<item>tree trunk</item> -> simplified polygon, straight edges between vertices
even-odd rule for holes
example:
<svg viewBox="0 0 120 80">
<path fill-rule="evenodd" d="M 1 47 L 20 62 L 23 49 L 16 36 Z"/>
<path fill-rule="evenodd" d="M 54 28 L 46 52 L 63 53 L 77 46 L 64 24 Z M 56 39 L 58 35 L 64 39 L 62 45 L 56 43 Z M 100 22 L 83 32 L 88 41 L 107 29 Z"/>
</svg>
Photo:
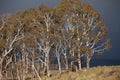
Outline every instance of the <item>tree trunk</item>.
<svg viewBox="0 0 120 80">
<path fill-rule="evenodd" d="M 41 62 L 40 66 L 41 64 L 41 68 L 44 68 L 45 66 L 43 62 Z"/>
<path fill-rule="evenodd" d="M 0 80 L 2 80 L 3 77 L 2 72 L 2 67 L 3 59 L 1 59 L 0 64 Z"/>
<path fill-rule="evenodd" d="M 2 75 L 3 77 L 2 73 L 2 69 L 0 67 L 0 80 L 2 80 Z M 1 65 L 0 64 L 0 66 L 1 66 Z"/>
<path fill-rule="evenodd" d="M 11 65 L 12 65 L 11 73 L 12 77 L 12 80 L 16 79 L 15 78 L 15 69 L 13 61 Z"/>
<path fill-rule="evenodd" d="M 67 55 L 65 55 L 65 66 L 67 71 L 69 68 L 68 66 L 68 62 Z"/>
<path fill-rule="evenodd" d="M 90 67 L 90 64 L 88 60 L 87 62 L 87 69 L 91 68 Z"/>
<path fill-rule="evenodd" d="M 32 52 L 32 70 L 33 72 L 32 73 L 35 78 L 35 73 L 34 69 L 35 61 L 34 62 L 35 54 L 33 49 Z"/>
<path fill-rule="evenodd" d="M 60 56 L 59 55 L 57 56 L 57 60 L 58 60 L 58 67 L 59 67 L 59 72 L 60 74 L 62 73 L 62 70 L 61 70 L 61 62 L 60 62 Z M 59 54 L 59 53 L 58 53 Z"/>
<path fill-rule="evenodd" d="M 88 70 L 90 67 L 90 59 L 88 55 L 87 54 L 86 64 Z"/>
<path fill-rule="evenodd" d="M 80 71 L 81 69 L 81 56 L 82 55 L 78 54 L 78 59 L 79 57 L 78 62 L 78 67 Z"/>
<path fill-rule="evenodd" d="M 49 50 L 50 52 L 49 47 L 46 48 L 47 51 L 46 56 L 46 61 L 47 71 L 47 75 L 49 78 L 51 74 L 50 69 L 50 64 L 49 61 L 50 63 L 49 59 L 50 61 L 49 56 L 50 58 L 49 52 Z"/>
<path fill-rule="evenodd" d="M 23 72 L 22 71 L 23 76 L 23 80 L 27 79 L 26 78 L 26 66 L 25 59 L 23 59 L 22 63 L 24 64 L 22 66 Z"/>
<path fill-rule="evenodd" d="M 81 58 L 80 60 L 79 58 L 78 63 L 79 70 L 81 70 Z"/>
<path fill-rule="evenodd" d="M 72 72 L 76 71 L 75 66 L 73 61 L 71 61 L 71 70 Z"/>
<path fill-rule="evenodd" d="M 41 72 L 40 63 L 39 61 L 38 67 L 39 75 L 41 75 Z"/>
</svg>

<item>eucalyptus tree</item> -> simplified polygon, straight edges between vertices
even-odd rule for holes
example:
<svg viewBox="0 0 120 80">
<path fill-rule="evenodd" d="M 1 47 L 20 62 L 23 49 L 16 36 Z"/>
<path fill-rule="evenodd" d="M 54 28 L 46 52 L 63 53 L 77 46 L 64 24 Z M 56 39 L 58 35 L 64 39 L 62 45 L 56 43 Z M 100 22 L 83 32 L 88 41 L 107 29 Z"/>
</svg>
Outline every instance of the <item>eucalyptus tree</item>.
<svg viewBox="0 0 120 80">
<path fill-rule="evenodd" d="M 52 27 L 54 27 L 55 23 L 54 25 L 53 9 L 44 5 L 41 4 L 39 8 L 39 16 L 37 20 L 36 19 L 34 20 L 35 24 L 38 24 L 35 26 L 39 27 L 39 35 L 37 36 L 40 36 L 36 38 L 37 45 L 39 46 L 39 49 L 42 53 L 42 57 L 45 57 L 41 59 L 39 60 L 42 61 L 44 63 L 45 67 L 44 66 L 46 73 L 47 71 L 47 75 L 50 76 L 51 75 L 50 68 L 50 51 L 54 43 L 53 38 L 54 40 L 54 36 L 53 32 Z"/>
<path fill-rule="evenodd" d="M 61 64 L 62 66 L 61 62 L 61 58 L 63 51 L 64 46 L 63 43 L 64 40 L 62 36 L 63 35 L 62 31 L 62 27 L 60 26 L 58 25 L 60 24 L 55 24 L 57 25 L 53 27 L 55 28 L 51 29 L 54 31 L 53 35 L 54 33 L 54 40 L 53 38 L 54 43 L 53 47 L 55 57 L 56 56 L 58 64 L 59 73 L 61 74 L 62 72 L 62 68 Z"/>
<path fill-rule="evenodd" d="M 69 38 L 71 37 L 68 37 L 72 35 L 69 35 L 67 31 L 68 31 L 68 30 L 71 25 L 70 20 L 71 22 L 70 18 L 71 20 L 71 14 L 70 9 L 71 11 L 70 6 L 70 4 L 66 2 L 68 1 L 61 1 L 61 3 L 56 6 L 55 9 L 55 15 L 57 15 L 56 19 L 57 18 L 58 18 L 60 23 L 62 23 L 60 25 L 62 28 L 62 36 L 64 40 L 63 39 L 62 43 L 64 46 L 62 48 L 62 53 L 65 58 L 65 64 L 67 71 L 68 69 L 68 54 L 67 51 L 68 53 L 67 49 L 68 51 L 68 46 L 70 42 Z"/>
<path fill-rule="evenodd" d="M 91 59 L 95 52 L 96 53 L 101 53 L 110 48 L 110 41 L 106 36 L 107 32 L 107 28 L 101 18 L 100 14 L 94 9 L 93 9 L 91 5 L 86 3 L 83 3 L 79 0 L 62 0 L 61 3 L 56 6 L 56 12 L 61 16 L 59 17 L 63 19 L 63 25 L 67 33 L 65 37 L 68 37 L 67 41 L 70 48 L 71 45 L 70 52 L 70 53 L 74 55 L 74 51 L 76 53 L 75 49 L 76 51 L 77 49 L 78 59 L 79 57 L 78 63 L 81 64 L 80 59 L 83 55 L 87 57 L 86 58 L 87 68 L 89 68 L 89 63 Z M 77 44 L 75 46 L 75 43 L 79 43 Z M 80 64 L 79 67 L 80 69 Z M 71 44 L 72 43 L 74 44 Z"/>
<path fill-rule="evenodd" d="M 108 49 L 110 48 L 110 41 L 107 37 L 107 28 L 101 18 L 100 14 L 95 10 L 90 6 L 92 5 L 87 4 L 83 4 L 83 14 L 82 19 L 83 19 L 85 20 L 81 22 L 81 23 L 83 27 L 82 32 L 83 30 L 82 38 L 85 45 L 83 47 L 83 52 L 85 53 L 86 57 L 87 68 L 89 68 L 90 61 L 94 54 L 95 53 L 99 53 L 103 52 Z"/>
<path fill-rule="evenodd" d="M 35 59 L 37 54 L 36 51 L 37 47 L 36 38 L 38 37 L 39 33 L 39 28 L 38 26 L 42 27 L 39 25 L 38 25 L 36 21 L 39 19 L 39 13 L 38 9 L 35 9 L 31 8 L 27 10 L 23 10 L 17 13 L 18 17 L 19 16 L 18 18 L 23 19 L 21 20 L 25 23 L 24 24 L 23 32 L 25 36 L 22 40 L 21 42 L 22 46 L 21 44 L 21 49 L 22 61 L 23 65 L 21 65 L 23 70 L 22 71 L 24 72 L 20 72 L 23 74 L 20 74 L 24 77 L 22 78 L 25 79 L 29 73 L 28 68 L 32 70 L 32 71 L 31 75 L 32 73 L 35 77 L 35 74 L 37 74 L 37 77 L 41 80 L 40 75 L 39 77 L 39 73 L 36 69 L 35 63 Z M 31 65 L 31 69 L 30 67 Z"/>
<path fill-rule="evenodd" d="M 22 23 L 19 19 L 18 20 L 16 15 L 8 15 L 3 17 L 2 17 L 0 21 L 1 24 L 0 25 L 1 29 L 0 27 L 0 33 L 1 35 L 0 40 L 1 38 L 0 43 L 0 54 L 1 52 L 0 57 L 0 80 L 2 80 L 2 74 L 3 64 L 5 57 L 10 56 L 8 55 L 12 55 L 11 51 L 14 49 L 14 45 L 17 41 L 21 40 L 24 36 L 25 35 L 21 33 L 22 29 L 23 29 L 24 23 Z"/>
<path fill-rule="evenodd" d="M 57 59 L 59 72 L 61 73 L 62 71 L 62 64 L 63 60 L 62 57 L 64 56 L 65 63 L 65 67 L 67 71 L 69 68 L 69 59 L 73 65 L 74 61 L 78 63 L 79 70 L 81 70 L 81 57 L 85 56 L 86 58 L 87 68 L 89 68 L 90 61 L 95 54 L 96 52 L 98 55 L 102 53 L 106 50 L 110 48 L 110 41 L 107 37 L 107 29 L 104 23 L 101 18 L 100 14 L 95 10 L 89 4 L 83 3 L 79 0 L 62 0 L 58 5 L 53 8 L 44 5 L 40 5 L 39 9 L 33 9 L 31 8 L 27 10 L 23 10 L 19 12 L 15 15 L 11 15 L 0 18 L 0 70 L 0 79 L 2 79 L 2 70 L 4 65 L 7 66 L 11 61 L 12 54 L 14 54 L 14 53 L 13 49 L 17 49 L 16 46 L 19 46 L 20 50 L 19 53 L 21 54 L 21 58 L 20 58 L 18 62 L 17 61 L 15 62 L 20 65 L 21 71 L 17 68 L 17 71 L 18 79 L 25 79 L 27 74 L 29 74 L 28 67 L 31 66 L 32 74 L 40 78 L 38 79 L 41 80 L 39 73 L 36 68 L 35 61 L 38 60 L 40 61 L 43 68 L 47 75 L 48 76 L 52 75 L 51 74 L 50 70 L 51 64 L 51 59 L 52 59 L 51 55 L 55 55 Z M 10 61 L 7 61 L 7 59 L 10 60 Z M 19 61 L 22 62 L 19 64 Z M 3 62 L 7 62 L 3 64 Z"/>
<path fill-rule="evenodd" d="M 64 29 L 63 30 L 63 36 L 65 44 L 64 46 L 65 52 L 63 52 L 63 54 L 67 60 L 67 55 L 71 55 L 74 56 L 75 51 L 76 53 L 75 48 L 77 51 L 80 50 L 80 47 L 78 46 L 82 45 L 78 43 L 81 43 L 80 39 L 81 35 L 80 34 L 80 30 L 77 30 L 81 27 L 80 24 L 78 15 L 77 12 L 76 14 L 78 5 L 81 5 L 79 1 L 78 3 L 78 0 L 73 0 L 75 1 L 69 0 L 62 0 L 60 4 L 59 4 L 55 7 L 56 9 L 56 14 L 58 14 L 60 19 L 62 19 L 62 25 Z M 81 54 L 81 53 L 79 52 L 81 51 L 77 52 L 79 55 L 79 59 Z M 68 62 L 66 59 L 66 63 L 68 64 Z M 66 54 L 66 50 L 68 53 L 69 54 Z M 81 65 L 80 59 L 79 62 Z M 70 51 L 67 51 L 68 50 Z"/>
<path fill-rule="evenodd" d="M 73 3 L 76 5 L 76 15 L 78 18 L 79 22 L 76 23 L 79 23 L 80 26 L 82 26 L 79 31 L 80 33 L 81 31 L 80 35 L 79 40 L 81 40 L 82 44 L 81 42 L 81 50 L 84 55 L 85 53 L 86 58 L 87 68 L 89 68 L 89 64 L 91 59 L 94 54 L 95 53 L 99 53 L 103 52 L 108 49 L 110 48 L 110 41 L 107 37 L 107 28 L 101 18 L 100 14 L 94 9 L 93 9 L 91 5 L 86 3 L 80 3 L 79 0 L 75 0 L 77 1 Z M 79 6 L 78 4 L 79 2 Z"/>
</svg>

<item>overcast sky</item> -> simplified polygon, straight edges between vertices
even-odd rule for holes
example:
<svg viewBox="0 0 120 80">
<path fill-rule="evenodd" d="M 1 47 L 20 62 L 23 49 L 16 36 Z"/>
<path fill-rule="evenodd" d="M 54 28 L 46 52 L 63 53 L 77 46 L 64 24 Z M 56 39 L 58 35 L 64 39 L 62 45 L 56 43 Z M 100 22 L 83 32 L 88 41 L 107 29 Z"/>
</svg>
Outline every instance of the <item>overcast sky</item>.
<svg viewBox="0 0 120 80">
<path fill-rule="evenodd" d="M 90 3 L 94 8 L 95 9 L 100 13 L 105 23 L 109 30 L 109 36 L 111 40 L 111 43 L 112 47 L 110 51 L 105 52 L 105 56 L 104 54 L 103 58 L 108 59 L 119 59 L 120 61 L 120 30 L 119 32 L 120 28 L 120 0 L 80 0 L 82 1 Z M 32 7 L 33 9 L 33 7 L 37 8 L 41 3 L 43 3 L 49 6 L 54 6 L 59 3 L 60 0 L 0 0 L 0 14 L 14 13 L 18 11 L 23 9 L 27 9 Z"/>
</svg>

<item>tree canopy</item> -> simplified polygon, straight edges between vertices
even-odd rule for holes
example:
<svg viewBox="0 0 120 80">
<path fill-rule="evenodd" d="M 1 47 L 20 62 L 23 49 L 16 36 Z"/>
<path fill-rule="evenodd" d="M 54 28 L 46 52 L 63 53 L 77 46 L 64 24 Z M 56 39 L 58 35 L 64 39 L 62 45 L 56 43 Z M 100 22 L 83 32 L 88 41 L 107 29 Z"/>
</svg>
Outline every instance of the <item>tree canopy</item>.
<svg viewBox="0 0 120 80">
<path fill-rule="evenodd" d="M 13 65 L 16 68 L 10 72 L 14 72 L 18 74 L 17 79 L 22 80 L 20 79 L 24 80 L 27 76 L 27 74 L 32 74 L 40 79 L 41 72 L 38 71 L 39 69 L 49 76 L 51 75 L 50 69 L 51 70 L 55 66 L 58 64 L 58 68 L 60 73 L 62 72 L 62 69 L 70 70 L 70 67 L 73 71 L 73 65 L 79 66 L 78 67 L 79 71 L 81 68 L 82 62 L 82 58 L 86 58 L 86 64 L 88 69 L 90 66 L 90 61 L 95 54 L 99 55 L 103 54 L 106 50 L 110 48 L 110 40 L 107 35 L 108 31 L 108 30 L 103 21 L 100 15 L 90 4 L 81 2 L 80 0 L 62 0 L 59 4 L 52 8 L 42 4 L 36 9 L 32 8 L 26 10 L 22 10 L 16 13 L 17 14 L 12 14 L 4 16 L 0 19 L 0 72 L 1 70 L 0 76 L 0 80 L 3 78 L 3 70 L 7 70 L 7 66 L 12 69 Z M 15 66 L 15 64 L 19 64 L 19 66 Z M 11 75 L 14 77 L 14 74 Z M 77 63 L 77 65 L 75 64 L 73 63 Z M 6 66 L 6 68 L 2 68 Z M 29 71 L 31 70 L 32 72 Z"/>
</svg>

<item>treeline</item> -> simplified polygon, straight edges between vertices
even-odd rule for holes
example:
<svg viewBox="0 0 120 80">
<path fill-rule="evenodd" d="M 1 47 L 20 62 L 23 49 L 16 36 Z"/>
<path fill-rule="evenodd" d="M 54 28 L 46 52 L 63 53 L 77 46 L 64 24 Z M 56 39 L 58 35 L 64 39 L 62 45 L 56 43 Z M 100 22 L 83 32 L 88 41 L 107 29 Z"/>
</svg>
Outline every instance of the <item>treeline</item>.
<svg viewBox="0 0 120 80">
<path fill-rule="evenodd" d="M 108 31 L 98 12 L 92 8 L 90 4 L 84 3 L 78 0 L 62 0 L 59 4 L 54 7 L 49 7 L 45 5 L 41 4 L 37 9 L 32 8 L 25 10 L 20 11 L 15 14 L 5 15 L 6 16 L 1 16 L 0 21 L 0 80 L 4 78 L 6 78 L 7 79 L 10 74 L 12 78 L 16 78 L 19 80 L 25 80 L 29 73 L 30 74 L 32 75 L 29 77 L 37 77 L 40 79 L 42 74 L 46 74 L 48 76 L 52 75 L 51 74 L 51 68 L 53 69 L 54 66 L 58 65 L 58 69 L 60 74 L 62 73 L 62 69 L 67 70 L 67 71 L 74 67 L 74 63 L 77 63 L 77 67 L 80 71 L 81 69 L 81 62 L 82 64 L 81 58 L 85 58 L 86 60 L 86 64 L 87 68 L 89 68 L 91 59 L 95 54 L 99 55 L 103 55 L 104 51 L 110 48 L 110 41 L 107 37 L 107 33 Z"/>
</svg>

